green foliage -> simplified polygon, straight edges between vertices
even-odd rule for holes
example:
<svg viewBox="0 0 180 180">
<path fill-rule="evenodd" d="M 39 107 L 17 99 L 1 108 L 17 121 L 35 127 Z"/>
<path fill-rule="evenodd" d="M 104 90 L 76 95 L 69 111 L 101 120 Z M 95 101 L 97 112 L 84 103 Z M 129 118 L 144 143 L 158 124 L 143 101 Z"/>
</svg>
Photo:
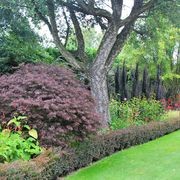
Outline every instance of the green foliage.
<svg viewBox="0 0 180 180">
<path fill-rule="evenodd" d="M 162 115 L 165 113 L 161 103 L 158 101 L 153 99 L 147 100 L 145 98 L 141 100 L 137 99 L 131 100 L 134 101 L 136 104 L 136 101 L 140 101 L 137 103 L 139 110 L 139 115 L 138 113 L 137 119 L 140 119 L 142 121 L 149 122 L 155 120 L 153 121 L 157 121 L 161 120 Z"/>
<path fill-rule="evenodd" d="M 90 61 L 91 63 L 96 56 L 97 52 L 98 51 L 94 48 L 87 48 L 86 51 L 88 57 Z"/>
<path fill-rule="evenodd" d="M 83 33 L 86 46 L 86 50 L 91 49 L 97 49 L 99 45 L 102 38 L 103 34 L 101 31 L 97 31 L 97 29 L 92 27 L 91 28 L 87 28 L 83 29 Z"/>
<path fill-rule="evenodd" d="M 176 44 L 179 40 L 179 34 L 180 32 L 178 28 L 170 22 L 168 18 L 164 16 L 161 12 L 155 12 L 144 20 L 139 20 L 136 25 L 137 32 L 133 32 L 127 42 L 118 58 L 116 59 L 115 66 L 120 63 L 122 64 L 124 59 L 126 60 L 128 68 L 134 68 L 137 61 L 140 65 L 139 67 L 141 72 L 146 64 L 151 73 L 150 76 L 154 78 L 156 77 L 156 69 L 158 64 L 161 64 L 161 68 L 164 74 L 172 72 L 172 65 L 176 66 L 176 63 L 174 62 L 173 55 L 174 49 Z"/>
<path fill-rule="evenodd" d="M 178 74 L 173 73 L 169 73 L 165 75 L 162 77 L 163 80 L 167 80 L 180 79 L 180 75 Z"/>
<path fill-rule="evenodd" d="M 3 123 L 0 127 L 0 145 L 1 143 L 0 150 L 0 163 L 14 161 L 20 159 L 24 160 L 28 160 L 35 156 L 36 155 L 40 154 L 42 150 L 39 145 L 37 140 L 38 136 L 37 137 L 37 132 L 35 129 L 31 129 L 27 124 L 23 125 L 22 121 L 23 121 L 28 118 L 24 116 L 17 116 L 19 117 L 15 117 L 12 119 L 6 124 Z"/>
<path fill-rule="evenodd" d="M 180 72 L 175 73 L 171 72 L 173 73 L 168 73 L 166 74 L 162 77 L 164 84 L 166 87 L 168 94 L 169 97 L 173 97 L 178 94 L 180 93 L 180 76 L 179 74 Z"/>
<path fill-rule="evenodd" d="M 61 55 L 58 49 L 56 48 L 48 47 L 47 49 L 46 47 L 46 52 L 52 57 L 53 57 L 54 60 L 58 58 L 60 55 L 61 57 Z"/>
<path fill-rule="evenodd" d="M 52 63 L 54 60 L 54 56 L 43 47 L 40 45 L 41 40 L 37 34 L 33 31 L 27 18 L 25 14 L 24 14 L 19 10 L 17 5 L 14 5 L 15 1 L 6 1 L 2 0 L 2 2 L 0 2 L 0 74 L 7 73 L 11 73 L 14 71 L 14 67 L 18 66 L 20 63 L 24 63 L 44 61 L 47 63 Z"/>
<path fill-rule="evenodd" d="M 48 51 L 35 41 L 29 41 L 28 39 L 21 37 L 17 35 L 13 32 L 12 32 L 7 35 L 1 36 L 0 37 L 0 73 L 4 73 L 8 72 L 11 73 L 14 66 L 15 67 L 19 65 L 17 64 L 24 63 L 37 62 L 41 62 L 52 63 L 54 60 L 54 55 L 51 55 Z"/>
<path fill-rule="evenodd" d="M 157 121 L 161 119 L 164 112 L 163 108 L 160 102 L 153 99 L 150 99 L 148 100 L 144 98 L 142 99 L 134 98 L 130 100 L 129 101 L 121 102 L 115 100 L 111 100 L 110 107 L 111 116 L 112 122 L 111 120 L 110 127 L 113 129 L 118 129 L 125 128 L 129 126 L 136 125 L 141 125 L 148 122 L 153 121 Z"/>
</svg>

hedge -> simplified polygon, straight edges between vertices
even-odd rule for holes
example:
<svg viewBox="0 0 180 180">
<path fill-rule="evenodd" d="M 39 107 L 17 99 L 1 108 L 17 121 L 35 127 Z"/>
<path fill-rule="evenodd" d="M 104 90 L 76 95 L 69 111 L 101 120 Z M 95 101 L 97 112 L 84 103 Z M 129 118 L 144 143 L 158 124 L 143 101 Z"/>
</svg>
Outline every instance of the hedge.
<svg viewBox="0 0 180 180">
<path fill-rule="evenodd" d="M 113 154 L 114 152 L 128 148 L 128 147 L 140 144 L 145 143 L 152 140 L 180 129 L 180 119 L 176 118 L 176 119 L 170 121 L 162 122 L 153 122 L 146 125 L 141 126 L 137 127 L 132 127 L 125 129 L 111 132 L 107 134 L 97 136 L 85 141 L 76 147 L 69 149 L 65 151 L 58 149 L 49 150 L 42 154 L 36 158 L 28 162 L 17 161 L 9 164 L 0 164 L 0 179 L 48 179 L 52 180 L 58 177 L 64 176 L 73 171 L 86 166 L 93 162 L 101 159 L 106 156 Z"/>
</svg>

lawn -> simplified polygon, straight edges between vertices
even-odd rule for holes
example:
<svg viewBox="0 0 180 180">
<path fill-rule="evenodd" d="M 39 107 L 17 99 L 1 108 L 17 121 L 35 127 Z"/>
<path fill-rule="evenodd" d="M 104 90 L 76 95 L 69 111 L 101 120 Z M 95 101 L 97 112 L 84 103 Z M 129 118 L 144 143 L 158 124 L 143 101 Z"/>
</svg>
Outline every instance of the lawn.
<svg viewBox="0 0 180 180">
<path fill-rule="evenodd" d="M 109 157 L 103 159 L 103 160 L 99 161 L 88 167 L 80 170 L 76 172 L 65 178 L 67 180 L 153 180 L 179 180 L 180 178 L 180 130 L 170 134 L 153 141 L 116 153 Z"/>
</svg>

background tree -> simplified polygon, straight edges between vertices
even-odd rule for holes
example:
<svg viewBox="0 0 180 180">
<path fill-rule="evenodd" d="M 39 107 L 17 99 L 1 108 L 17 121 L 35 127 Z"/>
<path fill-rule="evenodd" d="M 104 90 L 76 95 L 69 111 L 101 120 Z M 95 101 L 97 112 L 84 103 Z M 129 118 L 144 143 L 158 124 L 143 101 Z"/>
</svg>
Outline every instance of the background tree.
<svg viewBox="0 0 180 180">
<path fill-rule="evenodd" d="M 167 11 L 169 10 L 167 5 L 166 9 L 163 3 L 163 7 L 154 10 L 150 12 L 148 16 L 143 19 L 136 21 L 136 23 L 129 39 L 126 43 L 121 53 L 116 60 L 114 66 L 116 67 L 117 63 L 122 65 L 124 59 L 126 59 L 126 64 L 128 71 L 135 69 L 136 62 L 140 63 L 139 64 L 139 72 L 140 76 L 139 79 L 141 80 L 143 79 L 142 75 L 144 66 L 148 66 L 148 72 L 150 79 L 150 85 L 147 86 L 152 88 L 151 95 L 156 94 L 156 98 L 160 99 L 164 94 L 168 97 L 172 96 L 176 94 L 180 91 L 179 82 L 179 71 L 175 70 L 179 68 L 179 58 L 178 54 L 179 44 L 179 24 L 177 24 L 177 21 L 173 21 L 176 17 L 178 13 L 175 7 L 173 7 L 174 11 L 172 12 L 171 16 L 168 16 Z M 158 66 L 161 68 L 161 74 L 157 77 Z"/>
<path fill-rule="evenodd" d="M 136 66 L 135 75 L 133 76 L 135 76 L 133 80 L 132 94 L 132 97 L 136 97 L 140 94 L 138 93 L 139 79 L 139 65 L 137 62 Z"/>
<path fill-rule="evenodd" d="M 117 100 L 118 98 L 120 100 L 121 86 L 121 73 L 120 68 L 118 65 L 115 73 L 115 92 L 117 96 Z"/>
<path fill-rule="evenodd" d="M 148 73 L 147 68 L 145 65 L 143 73 L 142 88 L 142 95 L 146 97 L 147 99 L 149 96 L 149 89 L 148 84 L 149 86 L 148 79 Z"/>
<path fill-rule="evenodd" d="M 20 11 L 18 11 L 18 8 L 12 3 L 8 1 L 4 1 L 2 0 L 0 3 L 0 74 L 3 73 L 10 73 L 14 71 L 15 67 L 22 63 L 40 61 L 52 62 L 53 60 L 53 56 L 44 48 L 43 48 L 41 44 L 40 45 L 41 40 L 37 33 L 34 32 L 31 27 L 29 21 L 24 14 Z"/>
<path fill-rule="evenodd" d="M 122 71 L 121 80 L 120 86 L 121 92 L 120 90 L 121 94 L 121 101 L 124 101 L 128 99 L 127 84 L 127 73 L 125 64 L 125 60 L 123 63 L 123 67 Z"/>
</svg>

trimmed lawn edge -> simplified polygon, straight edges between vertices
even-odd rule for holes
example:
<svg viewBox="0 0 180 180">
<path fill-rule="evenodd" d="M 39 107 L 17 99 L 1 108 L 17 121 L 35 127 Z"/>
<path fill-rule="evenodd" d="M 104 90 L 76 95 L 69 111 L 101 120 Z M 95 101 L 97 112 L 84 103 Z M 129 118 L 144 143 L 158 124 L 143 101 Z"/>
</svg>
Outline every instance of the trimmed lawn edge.
<svg viewBox="0 0 180 180">
<path fill-rule="evenodd" d="M 16 161 L 11 163 L 5 164 L 0 164 L 0 179 L 55 179 L 60 176 L 61 177 L 66 175 L 73 171 L 86 166 L 90 164 L 95 161 L 99 160 L 116 152 L 136 145 L 142 144 L 160 137 L 180 129 L 180 121 L 179 117 L 172 120 L 164 122 L 153 122 L 146 125 L 141 126 L 137 127 L 132 127 L 125 129 L 115 131 L 89 139 L 80 144 L 79 146 L 72 149 L 68 149 L 63 152 L 57 149 L 50 151 L 45 152 L 36 158 L 28 162 L 24 161 Z"/>
</svg>

